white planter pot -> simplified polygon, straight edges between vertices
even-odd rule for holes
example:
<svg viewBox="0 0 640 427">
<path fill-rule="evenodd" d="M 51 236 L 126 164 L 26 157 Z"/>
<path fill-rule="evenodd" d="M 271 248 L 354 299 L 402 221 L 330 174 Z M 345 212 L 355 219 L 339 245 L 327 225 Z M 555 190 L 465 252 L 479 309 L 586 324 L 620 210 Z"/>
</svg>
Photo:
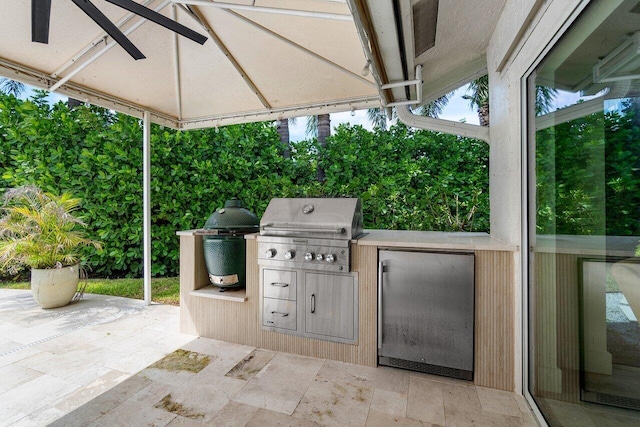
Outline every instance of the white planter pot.
<svg viewBox="0 0 640 427">
<path fill-rule="evenodd" d="M 72 299 L 77 289 L 79 281 L 79 265 L 69 267 L 48 269 L 31 269 L 31 287 L 34 299 L 43 308 L 55 308 L 67 305 Z"/>
</svg>

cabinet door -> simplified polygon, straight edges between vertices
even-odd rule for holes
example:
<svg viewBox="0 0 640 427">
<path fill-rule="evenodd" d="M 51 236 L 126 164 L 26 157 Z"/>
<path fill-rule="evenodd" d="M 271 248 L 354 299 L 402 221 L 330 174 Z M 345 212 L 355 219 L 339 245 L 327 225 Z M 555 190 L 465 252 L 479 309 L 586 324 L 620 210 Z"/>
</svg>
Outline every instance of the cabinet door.
<svg viewBox="0 0 640 427">
<path fill-rule="evenodd" d="M 356 301 L 356 285 L 353 275 L 338 275 L 322 274 L 307 272 L 305 276 L 305 333 L 349 340 L 355 340 L 355 319 L 357 314 Z"/>
</svg>

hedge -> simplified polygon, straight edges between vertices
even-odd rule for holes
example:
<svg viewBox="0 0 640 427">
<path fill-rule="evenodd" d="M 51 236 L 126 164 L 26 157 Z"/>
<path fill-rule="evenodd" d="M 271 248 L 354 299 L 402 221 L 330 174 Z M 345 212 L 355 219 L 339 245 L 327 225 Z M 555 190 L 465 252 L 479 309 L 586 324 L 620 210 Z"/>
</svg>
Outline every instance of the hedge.
<svg viewBox="0 0 640 427">
<path fill-rule="evenodd" d="M 153 276 L 175 276 L 178 272 L 179 242 L 175 231 L 201 227 L 209 215 L 231 197 L 239 197 L 246 207 L 261 216 L 271 197 L 332 196 L 354 196 L 363 198 L 365 228 L 487 231 L 489 226 L 488 175 L 488 146 L 484 142 L 426 131 L 413 131 L 400 124 L 387 131 L 371 132 L 360 126 L 339 125 L 322 153 L 314 140 L 292 144 L 292 157 L 286 160 L 274 123 L 262 122 L 193 131 L 178 131 L 153 125 L 151 130 L 152 272 Z M 32 183 L 54 193 L 67 191 L 83 199 L 83 213 L 91 236 L 102 241 L 105 249 L 102 253 L 87 253 L 87 265 L 97 277 L 139 277 L 142 272 L 142 129 L 138 119 L 93 106 L 70 109 L 62 102 L 50 105 L 41 91 L 30 100 L 23 101 L 0 93 L 0 161 L 2 165 L 0 187 L 7 188 Z M 326 169 L 326 182 L 315 182 L 317 163 Z"/>
</svg>

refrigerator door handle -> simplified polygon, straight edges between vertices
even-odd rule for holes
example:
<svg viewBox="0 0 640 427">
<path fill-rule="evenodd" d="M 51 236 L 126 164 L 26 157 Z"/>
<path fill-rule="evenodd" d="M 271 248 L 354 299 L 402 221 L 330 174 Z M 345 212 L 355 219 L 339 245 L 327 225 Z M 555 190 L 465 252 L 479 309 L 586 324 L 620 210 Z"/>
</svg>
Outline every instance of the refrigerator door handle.
<svg viewBox="0 0 640 427">
<path fill-rule="evenodd" d="M 378 351 L 382 350 L 383 332 L 383 293 L 382 295 L 383 287 L 384 270 L 385 266 L 383 261 L 378 261 L 378 308 L 377 327 Z"/>
</svg>

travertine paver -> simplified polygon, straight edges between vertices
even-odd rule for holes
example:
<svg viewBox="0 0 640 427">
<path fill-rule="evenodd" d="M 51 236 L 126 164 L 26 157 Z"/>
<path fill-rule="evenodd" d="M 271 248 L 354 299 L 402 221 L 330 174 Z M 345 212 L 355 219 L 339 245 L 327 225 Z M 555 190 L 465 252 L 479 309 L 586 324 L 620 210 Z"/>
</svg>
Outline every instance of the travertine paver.
<svg viewBox="0 0 640 427">
<path fill-rule="evenodd" d="M 282 353 L 279 353 L 270 360 L 259 373 L 252 378 L 233 399 L 238 402 L 286 414 L 291 415 L 294 411 L 325 360 Z"/>
<path fill-rule="evenodd" d="M 206 425 L 237 426 L 404 426 L 535 426 L 536 422 L 522 397 L 506 392 L 476 387 L 472 383 L 385 367 L 373 368 L 271 351 L 209 339 L 183 336 L 178 333 L 178 308 L 166 306 L 145 307 L 141 301 L 87 295 L 84 313 L 79 304 L 66 310 L 44 311 L 30 304 L 28 291 L 0 291 L 0 355 L 0 372 L 3 382 L 0 386 L 0 426 L 94 426 L 137 425 L 201 427 Z M 197 369 L 173 370 L 171 363 L 155 363 L 168 354 L 184 354 L 208 362 Z M 15 330 L 6 325 L 14 320 Z M 21 339 L 16 330 L 26 333 Z M 39 339 L 30 343 L 25 337 Z M 185 351 L 174 353 L 179 348 Z"/>
<path fill-rule="evenodd" d="M 127 400 L 132 389 L 126 385 L 127 378 L 195 338 L 178 333 L 179 307 L 157 305 L 145 306 L 143 301 L 108 296 L 86 295 L 83 300 L 62 308 L 43 310 L 34 302 L 30 291 L 0 289 L 0 422 L 0 426 L 45 426 L 82 406 L 85 416 L 68 422 L 63 425 L 86 425 L 103 414 L 92 412 L 92 408 L 107 411 Z M 119 392 L 109 395 L 104 393 L 118 385 Z M 166 331 L 169 325 L 176 325 Z"/>
</svg>

